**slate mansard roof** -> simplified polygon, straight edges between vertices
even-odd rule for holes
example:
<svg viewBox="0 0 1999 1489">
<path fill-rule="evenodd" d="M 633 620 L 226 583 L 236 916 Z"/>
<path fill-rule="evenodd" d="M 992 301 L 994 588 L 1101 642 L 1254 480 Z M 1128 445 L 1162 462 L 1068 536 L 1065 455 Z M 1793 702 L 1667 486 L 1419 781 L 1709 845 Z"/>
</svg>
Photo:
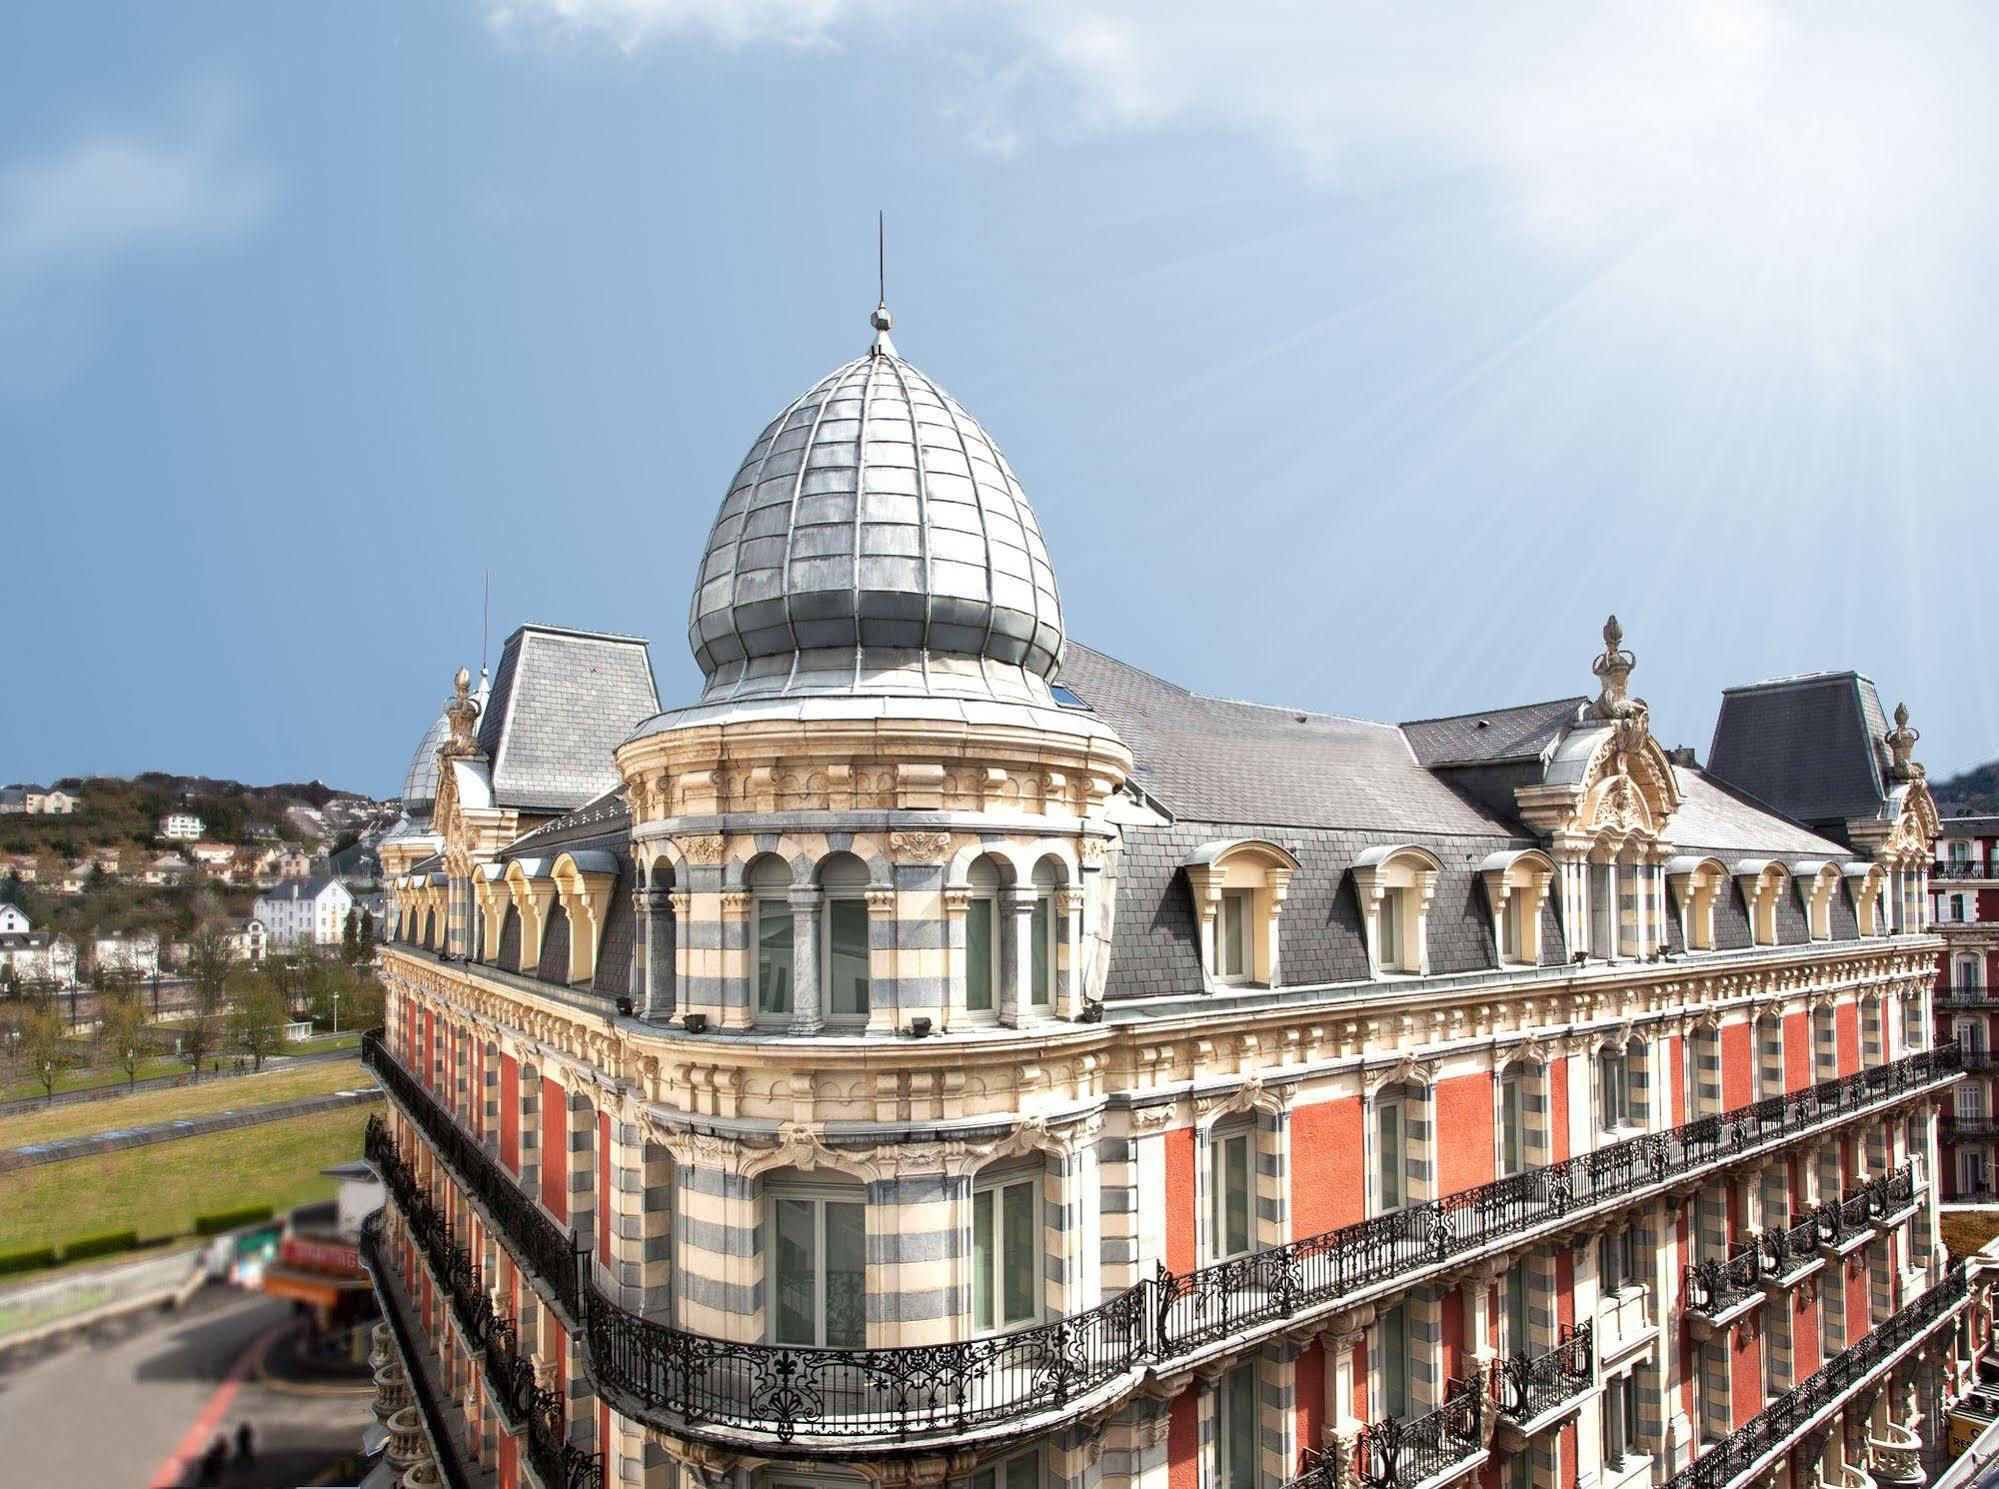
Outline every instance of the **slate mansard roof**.
<svg viewBox="0 0 1999 1489">
<path fill-rule="evenodd" d="M 659 711 L 658 693 L 645 640 L 640 638 L 530 624 L 519 627 L 506 641 L 489 702 L 478 720 L 478 750 L 489 763 L 493 803 L 534 812 L 568 810 L 597 797 L 620 782 L 612 753 L 638 723 Z"/>
<path fill-rule="evenodd" d="M 1858 672 L 1842 671 L 1775 679 L 1725 690 L 1708 759 L 1708 773 L 1807 824 L 1830 828 L 1856 818 L 1877 818 L 1889 796 L 1884 739 L 1890 728 L 1873 681 Z"/>
<path fill-rule="evenodd" d="M 1262 838 L 1288 850 L 1301 865 L 1290 881 L 1281 927 L 1280 987 L 1366 981 L 1370 977 L 1360 905 L 1348 870 L 1367 848 L 1413 844 L 1435 853 L 1443 865 L 1427 922 L 1432 975 L 1491 971 L 1497 954 L 1480 869 L 1493 852 L 1540 847 L 1542 841 L 1510 811 L 1512 786 L 1538 780 L 1562 744 L 1580 730 L 1602 729 L 1580 697 L 1397 725 L 1204 697 L 1071 641 L 1057 682 L 1113 726 L 1134 753 L 1133 785 L 1170 820 L 1124 826 L 1105 996 L 1110 999 L 1191 994 L 1203 986 L 1195 908 L 1183 868 L 1197 848 L 1217 839 Z M 1736 861 L 1752 855 L 1797 863 L 1848 858 L 1848 850 L 1693 767 L 1675 767 L 1685 798 L 1668 831 L 1683 851 Z M 1731 875 L 1729 902 L 1717 909 L 1717 948 L 1742 950 L 1751 944 L 1747 915 Z M 1542 965 L 1569 961 L 1552 894 L 1542 916 Z M 1801 911 L 1787 895 L 1780 928 L 1785 942 L 1808 940 Z M 1834 929 L 1848 938 L 1857 932 L 1844 901 Z"/>
</svg>

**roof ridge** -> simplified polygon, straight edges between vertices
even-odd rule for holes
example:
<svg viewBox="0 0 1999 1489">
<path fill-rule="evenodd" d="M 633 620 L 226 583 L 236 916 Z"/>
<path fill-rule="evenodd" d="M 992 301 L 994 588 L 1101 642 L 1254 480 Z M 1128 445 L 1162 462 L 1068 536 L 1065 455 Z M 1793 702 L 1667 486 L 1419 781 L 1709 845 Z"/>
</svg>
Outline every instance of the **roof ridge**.
<svg viewBox="0 0 1999 1489">
<path fill-rule="evenodd" d="M 1558 705 L 1583 704 L 1589 701 L 1586 695 L 1574 695 L 1569 697 L 1548 699 L 1540 701 L 1501 706 L 1497 708 L 1463 710 L 1455 713 L 1401 721 L 1400 727 L 1405 728 L 1423 724 L 1445 723 L 1468 718 L 1488 718 L 1496 714 L 1503 714 Z"/>
</svg>

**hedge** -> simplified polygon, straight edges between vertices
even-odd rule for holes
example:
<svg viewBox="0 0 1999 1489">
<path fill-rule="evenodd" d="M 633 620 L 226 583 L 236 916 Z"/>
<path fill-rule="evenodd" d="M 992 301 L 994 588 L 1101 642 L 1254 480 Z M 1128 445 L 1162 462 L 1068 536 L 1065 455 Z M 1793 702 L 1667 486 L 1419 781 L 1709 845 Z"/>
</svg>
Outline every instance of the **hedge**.
<svg viewBox="0 0 1999 1489">
<path fill-rule="evenodd" d="M 201 1235 L 213 1235 L 268 1220 L 274 1215 L 274 1209 L 268 1205 L 242 1207 L 197 1216 L 194 1225 L 195 1233 Z"/>
<path fill-rule="evenodd" d="M 0 1275 L 37 1270 L 54 1266 L 58 1260 L 55 1246 L 43 1246 L 0 1253 Z"/>
<path fill-rule="evenodd" d="M 137 1230 L 127 1230 L 79 1238 L 65 1243 L 62 1248 L 63 1258 L 66 1262 L 113 1254 L 134 1249 L 138 1244 Z"/>
</svg>

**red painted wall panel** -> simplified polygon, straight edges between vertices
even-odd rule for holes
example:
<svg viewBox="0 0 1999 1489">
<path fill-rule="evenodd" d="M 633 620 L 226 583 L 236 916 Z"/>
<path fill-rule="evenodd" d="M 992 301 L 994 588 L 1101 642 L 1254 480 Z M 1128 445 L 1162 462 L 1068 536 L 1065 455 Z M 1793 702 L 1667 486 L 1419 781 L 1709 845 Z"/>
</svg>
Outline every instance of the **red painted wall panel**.
<svg viewBox="0 0 1999 1489">
<path fill-rule="evenodd" d="M 1569 1061 L 1567 1057 L 1550 1062 L 1547 1068 L 1548 1096 L 1549 1140 L 1551 1161 L 1559 1161 L 1570 1156 L 1569 1123 Z"/>
<path fill-rule="evenodd" d="M 1730 1426 L 1740 1428 L 1762 1409 L 1762 1386 L 1760 1342 L 1748 1324 L 1740 1324 L 1732 1330 L 1730 1369 L 1731 1386 L 1730 1399 Z"/>
<path fill-rule="evenodd" d="M 1720 1032 L 1723 1107 L 1730 1110 L 1747 1105 L 1754 1099 L 1753 1046 L 1751 1027 L 1745 1023 L 1724 1025 Z"/>
<path fill-rule="evenodd" d="M 1369 1406 L 1367 1390 L 1367 1356 L 1366 1345 L 1364 1339 L 1353 1346 L 1351 1374 L 1353 1397 L 1349 1410 L 1356 1420 L 1369 1420 Z"/>
<path fill-rule="evenodd" d="M 1686 1046 L 1683 1036 L 1674 1035 L 1669 1037 L 1668 1045 L 1669 1053 L 1671 1120 L 1674 1126 L 1682 1125 L 1688 1121 L 1686 1106 Z"/>
<path fill-rule="evenodd" d="M 1843 1002 L 1835 1007 L 1835 1024 L 1838 1070 L 1841 1075 L 1857 1072 L 1861 1067 L 1859 1012 L 1857 1005 Z"/>
<path fill-rule="evenodd" d="M 541 1202 L 557 1220 L 566 1223 L 568 1216 L 568 1145 L 566 1095 L 563 1087 L 551 1077 L 544 1076 L 542 1080 L 539 1132 Z"/>
<path fill-rule="evenodd" d="M 1314 1236 L 1364 1218 L 1364 1133 L 1362 1105 L 1357 1097 L 1296 1108 L 1292 1120 L 1291 1206 L 1294 1237 Z"/>
<path fill-rule="evenodd" d="M 1573 1325 L 1575 1321 L 1574 1275 L 1575 1269 L 1572 1248 L 1566 1245 L 1559 1248 L 1555 1254 L 1557 1320 L 1560 1325 Z"/>
<path fill-rule="evenodd" d="M 1172 1129 L 1164 1135 L 1166 1258 L 1168 1268 L 1176 1272 L 1191 1270 L 1196 1264 L 1196 1234 L 1195 1135 L 1191 1128 Z"/>
<path fill-rule="evenodd" d="M 1817 1370 L 1822 1360 L 1819 1310 L 1805 1288 L 1799 1288 L 1792 1295 L 1792 1349 L 1794 1364 L 1794 1380 L 1801 1381 Z"/>
<path fill-rule="evenodd" d="M 1562 1427 L 1559 1434 L 1560 1482 L 1562 1489 L 1575 1489 L 1578 1479 L 1578 1429 L 1572 1421 Z"/>
<path fill-rule="evenodd" d="M 1294 1366 L 1294 1434 L 1300 1453 L 1321 1447 L 1325 1415 L 1325 1388 L 1326 1357 L 1323 1344 L 1315 1339 L 1298 1357 Z"/>
<path fill-rule="evenodd" d="M 1852 1348 L 1869 1331 L 1869 1279 L 1863 1250 L 1847 1260 L 1845 1281 L 1846 1293 L 1846 1347 Z"/>
<path fill-rule="evenodd" d="M 1496 1177 L 1494 1146 L 1495 1125 L 1492 1086 L 1489 1072 L 1441 1080 L 1435 1087 L 1436 1126 L 1433 1147 L 1437 1157 L 1438 1195 L 1451 1195 L 1491 1181 Z"/>
<path fill-rule="evenodd" d="M 1803 1090 L 1813 1084 L 1812 1072 L 1811 1032 L 1808 1014 L 1795 1013 L 1784 1016 L 1782 1027 L 1784 1059 L 1784 1085 L 1787 1092 Z"/>
<path fill-rule="evenodd" d="M 1463 1294 L 1461 1288 L 1452 1288 L 1444 1293 L 1440 1308 L 1440 1342 L 1443 1359 L 1443 1369 L 1446 1380 L 1463 1377 L 1465 1363 Z"/>
<path fill-rule="evenodd" d="M 518 1447 L 515 1439 L 503 1431 L 499 1433 L 497 1460 L 497 1477 L 498 1489 L 519 1489 Z"/>
<path fill-rule="evenodd" d="M 1170 1410 L 1167 1440 L 1169 1489 L 1199 1489 L 1199 1430 L 1198 1405 L 1194 1388 L 1190 1387 L 1173 1400 Z"/>
<path fill-rule="evenodd" d="M 500 1057 L 499 1086 L 500 1156 L 504 1165 L 518 1177 L 521 1171 L 520 1142 L 520 1075 L 517 1062 L 512 1056 L 502 1053 Z"/>
</svg>

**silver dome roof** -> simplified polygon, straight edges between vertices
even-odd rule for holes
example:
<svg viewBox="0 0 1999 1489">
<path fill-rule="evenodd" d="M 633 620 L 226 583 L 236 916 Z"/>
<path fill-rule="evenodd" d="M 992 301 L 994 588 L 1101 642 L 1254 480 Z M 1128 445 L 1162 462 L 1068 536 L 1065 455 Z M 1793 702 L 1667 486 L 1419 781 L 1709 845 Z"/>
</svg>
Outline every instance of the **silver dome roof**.
<svg viewBox="0 0 1999 1489">
<path fill-rule="evenodd" d="M 994 673 L 1008 673 L 1005 691 L 1043 691 L 1059 660 L 1063 636 L 1056 579 L 1026 495 L 993 440 L 951 396 L 897 354 L 887 335 L 887 312 L 877 311 L 875 346 L 808 389 L 763 431 L 740 466 L 712 528 L 691 607 L 689 638 L 709 692 L 871 691 L 873 683 L 932 692 L 946 676 L 952 691 L 989 691 Z"/>
<path fill-rule="evenodd" d="M 439 751 L 450 736 L 450 721 L 441 713 L 423 737 L 407 769 L 402 795 L 403 814 L 413 820 L 428 820 L 438 793 L 439 773 Z"/>
</svg>

